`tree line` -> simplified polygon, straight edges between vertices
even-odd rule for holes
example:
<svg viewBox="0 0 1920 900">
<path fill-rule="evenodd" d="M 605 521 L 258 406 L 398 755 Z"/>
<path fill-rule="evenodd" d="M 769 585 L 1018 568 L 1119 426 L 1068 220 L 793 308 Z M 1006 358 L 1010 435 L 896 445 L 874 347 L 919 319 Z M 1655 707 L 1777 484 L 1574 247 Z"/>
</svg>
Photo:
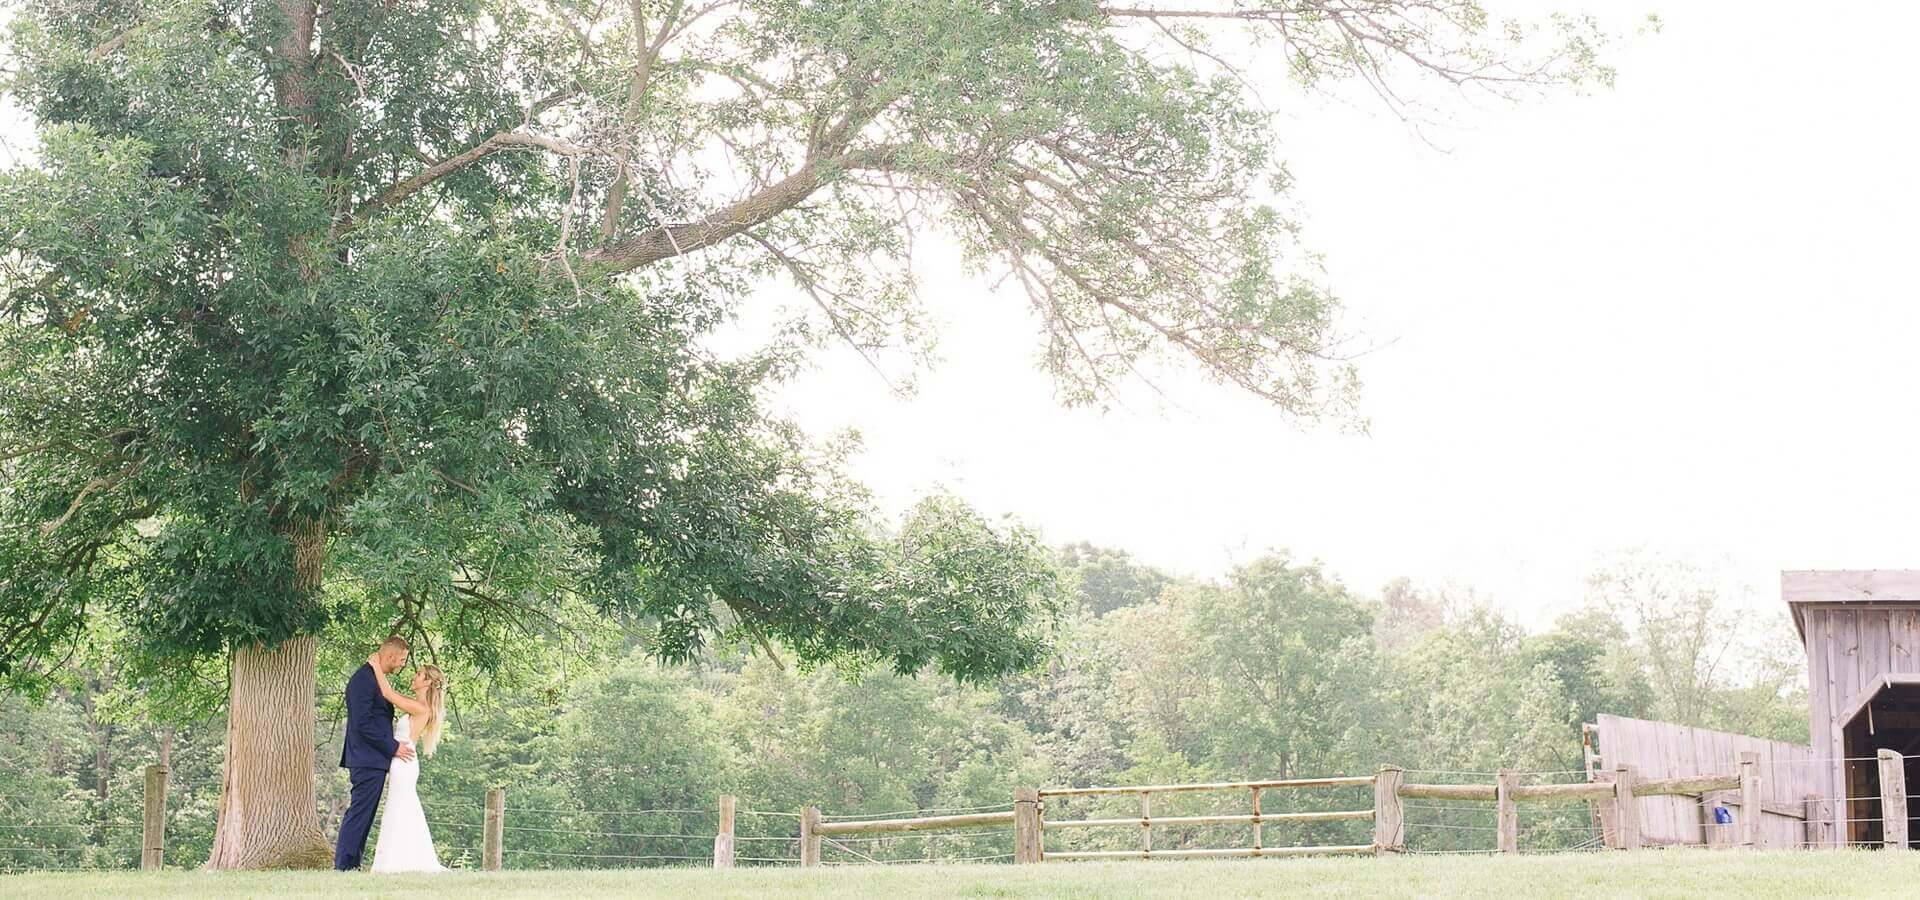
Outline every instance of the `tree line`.
<svg viewBox="0 0 1920 900">
<path fill-rule="evenodd" d="M 491 786 L 509 791 L 509 867 L 693 864 L 709 855 L 718 795 L 739 796 L 740 856 L 749 860 L 793 859 L 794 812 L 809 804 L 837 816 L 1004 805 L 1018 786 L 1183 782 L 1369 773 L 1386 762 L 1429 773 L 1426 781 L 1507 767 L 1579 781 L 1582 724 L 1602 713 L 1654 718 L 1798 742 L 1807 741 L 1804 681 L 1790 625 L 1780 616 L 1744 633 L 1742 602 L 1689 566 L 1642 556 L 1613 561 L 1596 573 L 1587 605 L 1544 630 L 1528 631 L 1492 604 L 1396 581 L 1375 592 L 1354 591 L 1317 565 L 1269 554 L 1214 580 L 1173 577 L 1120 551 L 1079 544 L 1052 553 L 1073 602 L 1046 663 L 1030 671 L 978 684 L 862 666 L 813 666 L 747 638 L 717 645 L 689 664 L 661 663 L 646 631 L 595 634 L 592 652 L 529 645 L 518 666 L 456 674 L 452 733 L 424 770 L 420 789 L 448 864 L 477 863 L 482 797 Z M 128 865 L 138 854 L 142 766 L 158 760 L 172 768 L 168 845 L 174 863 L 197 865 L 211 849 L 225 735 L 218 676 L 194 692 L 145 683 L 106 656 L 80 659 L 41 702 L 16 693 L 0 699 L 0 820 L 11 824 L 0 866 Z M 899 836 L 828 849 L 828 859 L 970 859 L 1010 853 L 1009 835 L 992 830 L 963 835 Z M 1410 810 L 1415 849 L 1486 849 L 1491 810 Z M 338 751 L 339 697 L 329 689 L 317 699 L 319 812 L 324 819 L 345 806 L 346 782 L 328 763 Z M 1578 804 L 1529 815 L 1522 824 L 1529 847 L 1575 846 L 1589 814 Z M 1366 843 L 1363 821 L 1266 826 L 1266 843 Z M 1157 831 L 1156 848 L 1227 846 L 1245 841 L 1245 827 L 1198 826 Z M 1265 810 L 1365 808 L 1371 795 L 1359 790 L 1267 797 Z M 1244 795 L 1167 796 L 1156 802 L 1156 816 L 1246 811 Z M 1050 848 L 1120 849 L 1138 840 L 1127 828 L 1052 834 Z M 1128 798 L 1053 803 L 1053 819 L 1138 814 Z M 331 637 L 320 667 L 342 683 L 364 642 L 345 632 Z"/>
</svg>

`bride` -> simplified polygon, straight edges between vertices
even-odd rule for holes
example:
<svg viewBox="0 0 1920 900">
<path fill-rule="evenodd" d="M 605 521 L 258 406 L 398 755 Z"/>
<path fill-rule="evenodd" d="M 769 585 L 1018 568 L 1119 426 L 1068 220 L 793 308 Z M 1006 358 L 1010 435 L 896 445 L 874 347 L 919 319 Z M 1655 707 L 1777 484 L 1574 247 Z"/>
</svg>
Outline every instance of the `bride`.
<svg viewBox="0 0 1920 900">
<path fill-rule="evenodd" d="M 435 872 L 447 870 L 438 862 L 425 814 L 416 790 L 421 757 L 432 756 L 442 735 L 446 680 L 443 672 L 437 666 L 425 665 L 418 669 L 410 687 L 419 700 L 396 691 L 383 676 L 375 679 L 386 700 L 405 713 L 395 726 L 394 736 L 399 742 L 413 741 L 418 751 L 414 760 L 392 760 L 372 867 L 373 872 Z"/>
</svg>

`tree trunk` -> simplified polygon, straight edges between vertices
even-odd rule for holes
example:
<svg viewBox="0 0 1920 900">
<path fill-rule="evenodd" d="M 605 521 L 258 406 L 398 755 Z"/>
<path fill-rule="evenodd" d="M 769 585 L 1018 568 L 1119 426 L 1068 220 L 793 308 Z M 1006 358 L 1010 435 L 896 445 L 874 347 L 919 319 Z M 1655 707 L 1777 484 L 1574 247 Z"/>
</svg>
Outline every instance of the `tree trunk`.
<svg viewBox="0 0 1920 900">
<path fill-rule="evenodd" d="M 111 744 L 113 737 L 112 725 L 103 723 L 98 728 L 95 756 L 96 796 L 96 813 L 98 820 L 96 831 L 96 840 L 103 843 L 107 840 L 107 826 L 111 818 L 109 805 L 112 776 L 112 763 Z"/>
<path fill-rule="evenodd" d="M 316 809 L 314 719 L 316 637 L 303 635 L 270 649 L 256 644 L 236 650 L 233 655 L 223 785 L 209 869 L 330 868 L 333 857 Z"/>
<path fill-rule="evenodd" d="M 103 679 L 89 676 L 82 697 L 82 707 L 94 745 L 95 809 L 95 842 L 105 842 L 106 824 L 110 821 L 111 748 L 112 726 L 101 719 L 94 699 L 104 691 Z"/>
<path fill-rule="evenodd" d="M 316 808 L 314 718 L 317 637 L 305 634 L 271 648 L 256 644 L 236 648 L 232 657 L 223 786 L 209 869 L 331 868 L 333 854 Z M 321 590 L 327 549 L 325 524 L 318 518 L 302 518 L 283 531 L 293 548 L 293 584 L 311 597 Z"/>
</svg>

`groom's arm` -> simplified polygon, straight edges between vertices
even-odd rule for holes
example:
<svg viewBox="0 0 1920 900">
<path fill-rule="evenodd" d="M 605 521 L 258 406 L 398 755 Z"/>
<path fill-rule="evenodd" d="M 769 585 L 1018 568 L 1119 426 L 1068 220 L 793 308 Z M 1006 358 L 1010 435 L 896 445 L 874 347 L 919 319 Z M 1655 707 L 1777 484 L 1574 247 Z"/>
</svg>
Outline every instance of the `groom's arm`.
<svg viewBox="0 0 1920 900">
<path fill-rule="evenodd" d="M 384 730 L 378 728 L 379 713 L 376 707 L 376 701 L 379 696 L 377 684 L 356 680 L 349 686 L 348 699 L 352 707 L 352 716 L 359 734 L 370 744 L 381 749 L 384 755 L 391 759 L 398 752 L 399 742 L 392 737 L 391 726 Z M 370 668 L 366 670 L 371 678 L 382 677 Z"/>
</svg>

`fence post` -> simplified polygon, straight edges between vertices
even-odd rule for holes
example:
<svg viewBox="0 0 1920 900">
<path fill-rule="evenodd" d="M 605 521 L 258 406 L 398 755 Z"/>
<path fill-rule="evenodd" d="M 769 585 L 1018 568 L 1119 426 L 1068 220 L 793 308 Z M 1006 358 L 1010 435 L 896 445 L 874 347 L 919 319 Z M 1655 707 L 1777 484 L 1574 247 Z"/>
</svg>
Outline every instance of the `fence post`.
<svg viewBox="0 0 1920 900">
<path fill-rule="evenodd" d="M 1518 853 L 1517 829 L 1517 807 L 1513 789 L 1518 786 L 1518 774 L 1512 769 L 1498 769 L 1496 786 L 1498 849 L 1500 853 Z"/>
<path fill-rule="evenodd" d="M 1616 768 L 1614 786 L 1615 794 L 1614 798 L 1616 830 L 1617 849 L 1628 850 L 1640 849 L 1641 841 L 1637 803 L 1634 795 L 1635 771 L 1632 767 L 1623 765 Z"/>
<path fill-rule="evenodd" d="M 1374 797 L 1374 832 L 1373 841 L 1375 853 L 1401 852 L 1404 848 L 1404 808 L 1398 792 L 1404 780 L 1404 769 L 1393 765 L 1382 765 L 1376 775 Z"/>
<path fill-rule="evenodd" d="M 714 869 L 729 869 L 734 867 L 734 848 L 736 797 L 732 795 L 722 795 L 719 804 L 719 822 L 714 844 Z"/>
<path fill-rule="evenodd" d="M 1808 849 L 1816 849 L 1826 844 L 1823 833 L 1821 804 L 1817 795 L 1808 794 L 1804 800 L 1803 813 L 1803 838 Z"/>
<path fill-rule="evenodd" d="M 817 830 L 821 820 L 821 814 L 817 807 L 807 806 L 802 811 L 800 829 L 800 864 L 804 867 L 819 867 L 821 854 L 821 837 Z"/>
<path fill-rule="evenodd" d="M 492 788 L 487 791 L 484 811 L 483 830 L 482 865 L 483 871 L 501 871 L 503 862 L 504 805 L 505 788 Z"/>
<path fill-rule="evenodd" d="M 1140 795 L 1141 811 L 1141 848 L 1143 855 L 1151 854 L 1152 846 L 1152 837 L 1150 820 L 1151 816 L 1151 808 L 1150 793 L 1142 791 Z"/>
<path fill-rule="evenodd" d="M 1252 830 L 1252 846 L 1255 851 L 1263 849 L 1262 794 L 1261 788 L 1256 787 L 1251 789 L 1251 808 L 1253 817 Z"/>
<path fill-rule="evenodd" d="M 165 817 L 165 799 L 169 770 L 164 765 L 148 765 L 145 769 L 145 787 L 141 868 L 155 870 L 163 868 Z"/>
<path fill-rule="evenodd" d="M 1758 769 L 1759 755 L 1756 751 L 1742 751 L 1738 757 L 1741 802 L 1742 808 L 1739 826 L 1739 845 L 1752 849 L 1760 849 L 1763 844 L 1763 803 L 1761 791 L 1761 780 Z"/>
<path fill-rule="evenodd" d="M 1884 840 L 1883 847 L 1891 849 L 1907 849 L 1909 845 L 1907 792 L 1904 771 L 1904 757 L 1896 751 L 1882 748 L 1878 753 L 1879 776 L 1881 796 L 1881 814 Z"/>
<path fill-rule="evenodd" d="M 1014 862 L 1018 864 L 1037 863 L 1043 859 L 1042 822 L 1038 790 L 1033 788 L 1019 788 L 1014 791 Z"/>
</svg>

